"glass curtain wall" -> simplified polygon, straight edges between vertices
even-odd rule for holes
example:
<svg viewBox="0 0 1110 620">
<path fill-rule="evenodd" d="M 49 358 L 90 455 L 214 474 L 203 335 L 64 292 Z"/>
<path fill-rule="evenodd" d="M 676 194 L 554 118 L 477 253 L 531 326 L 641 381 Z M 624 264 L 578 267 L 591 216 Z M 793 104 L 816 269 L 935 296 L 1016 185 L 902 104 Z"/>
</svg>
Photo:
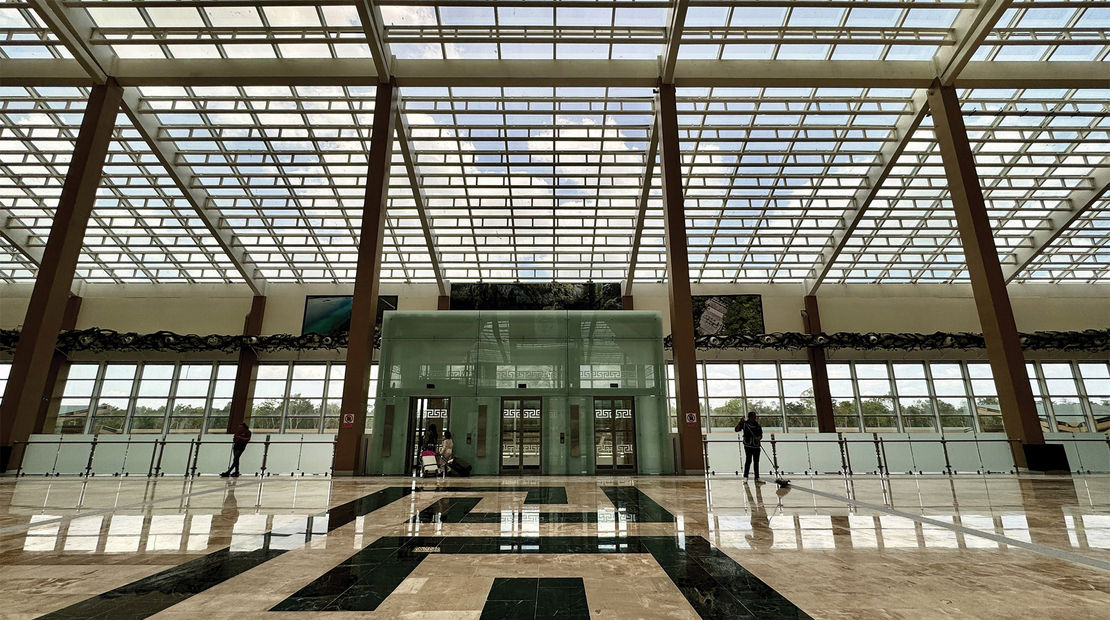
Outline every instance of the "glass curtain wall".
<svg viewBox="0 0 1110 620">
<path fill-rule="evenodd" d="M 838 432 L 1003 432 L 1003 426 L 990 365 L 984 361 L 867 361 L 829 361 L 827 370 Z M 698 387 L 709 432 L 731 431 L 744 412 L 755 411 L 768 432 L 815 432 L 817 428 L 812 383 L 807 362 L 750 361 L 746 362 L 698 362 Z M 1101 360 L 1073 361 L 1028 361 L 1027 366 L 1037 408 L 1045 432 L 1110 432 L 1110 364 Z M 671 427 L 676 433 L 677 425 L 672 364 L 668 363 Z"/>
</svg>

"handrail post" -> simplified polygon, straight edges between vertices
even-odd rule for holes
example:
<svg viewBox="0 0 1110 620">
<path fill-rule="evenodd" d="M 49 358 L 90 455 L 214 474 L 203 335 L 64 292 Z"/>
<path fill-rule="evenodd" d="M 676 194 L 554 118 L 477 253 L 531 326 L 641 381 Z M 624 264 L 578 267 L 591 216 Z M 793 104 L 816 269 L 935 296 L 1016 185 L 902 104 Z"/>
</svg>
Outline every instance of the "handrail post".
<svg viewBox="0 0 1110 620">
<path fill-rule="evenodd" d="M 166 445 L 166 439 L 163 435 L 161 439 L 160 446 L 158 441 L 156 441 L 155 451 L 157 454 L 157 460 L 154 466 L 153 471 L 154 476 L 157 477 L 161 476 L 161 465 L 164 452 Z"/>
<path fill-rule="evenodd" d="M 95 434 L 91 443 L 91 447 L 89 456 L 84 475 L 85 478 L 90 477 L 91 473 L 92 465 L 99 434 Z"/>
<path fill-rule="evenodd" d="M 22 472 L 23 458 L 26 454 L 30 441 L 24 442 L 13 442 L 13 452 L 19 444 L 24 444 L 23 453 L 19 461 L 20 464 L 16 472 L 16 478 L 22 477 L 23 473 Z"/>
<path fill-rule="evenodd" d="M 946 471 L 949 476 L 953 475 L 953 470 L 951 466 L 947 445 L 946 437 L 942 433 L 941 442 L 942 447 L 946 465 Z"/>
<path fill-rule="evenodd" d="M 268 452 L 270 445 L 271 434 L 267 434 L 264 444 L 264 450 L 261 468 L 260 473 L 260 478 L 264 478 L 266 474 L 266 468 L 268 456 Z"/>
<path fill-rule="evenodd" d="M 190 455 L 192 462 L 191 474 L 187 461 L 186 470 L 186 475 L 195 477 L 199 458 L 200 444 L 199 438 L 190 440 Z M 195 451 L 193 448 L 195 444 Z"/>
<path fill-rule="evenodd" d="M 842 432 L 837 432 L 837 441 L 840 453 L 842 464 L 842 475 L 849 475 L 850 472 L 848 463 L 846 445 Z"/>
<path fill-rule="evenodd" d="M 736 475 L 740 475 L 740 471 L 743 469 L 745 456 L 743 450 L 743 446 L 741 438 L 736 440 L 738 452 L 738 462 L 737 460 L 738 468 L 736 471 Z"/>
<path fill-rule="evenodd" d="M 777 452 L 776 439 L 774 434 L 772 432 L 771 437 L 772 458 L 774 471 L 776 476 L 780 476 L 782 472 L 779 469 L 777 458 Z"/>
<path fill-rule="evenodd" d="M 880 439 L 877 432 L 873 432 L 873 439 L 875 447 L 877 464 L 878 464 L 878 472 L 880 476 L 883 476 L 885 472 L 884 451 Z"/>
</svg>

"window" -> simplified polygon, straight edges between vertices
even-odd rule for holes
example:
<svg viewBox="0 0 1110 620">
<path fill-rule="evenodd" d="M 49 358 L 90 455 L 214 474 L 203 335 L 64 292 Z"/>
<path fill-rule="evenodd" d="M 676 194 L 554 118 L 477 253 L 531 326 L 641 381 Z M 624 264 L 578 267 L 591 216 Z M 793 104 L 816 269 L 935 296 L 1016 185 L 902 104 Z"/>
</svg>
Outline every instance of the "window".
<svg viewBox="0 0 1110 620">
<path fill-rule="evenodd" d="M 102 362 L 98 363 L 73 363 L 69 369 L 55 423 L 47 422 L 45 432 L 66 433 L 135 433 L 160 434 L 164 432 L 199 433 L 203 429 L 212 432 L 224 432 L 227 424 L 227 413 L 237 365 L 206 362 Z"/>
</svg>

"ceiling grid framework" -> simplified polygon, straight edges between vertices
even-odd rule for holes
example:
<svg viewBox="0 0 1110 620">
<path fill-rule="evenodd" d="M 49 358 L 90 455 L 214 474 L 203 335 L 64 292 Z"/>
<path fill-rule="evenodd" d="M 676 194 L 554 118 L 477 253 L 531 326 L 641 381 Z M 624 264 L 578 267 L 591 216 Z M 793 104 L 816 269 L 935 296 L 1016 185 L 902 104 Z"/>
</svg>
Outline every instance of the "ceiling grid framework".
<svg viewBox="0 0 1110 620">
<path fill-rule="evenodd" d="M 391 173 L 382 282 L 507 281 L 657 281 L 665 278 L 662 208 L 651 139 L 653 85 L 672 74 L 677 85 L 692 280 L 707 283 L 795 283 L 810 292 L 822 283 L 963 282 L 963 259 L 921 91 L 937 76 L 957 85 L 1003 265 L 1013 282 L 1096 282 L 1110 279 L 1105 193 L 1110 89 L 1110 9 L 1095 0 L 931 0 L 920 2 L 889 0 L 524 0 L 507 4 L 469 0 L 218 0 L 5 0 L 0 9 L 0 282 L 33 280 L 35 251 L 45 243 L 87 85 L 113 76 L 128 94 L 77 276 L 89 282 L 246 282 L 258 292 L 269 283 L 352 283 L 375 82 L 393 78 L 401 88 L 401 120 Z"/>
</svg>

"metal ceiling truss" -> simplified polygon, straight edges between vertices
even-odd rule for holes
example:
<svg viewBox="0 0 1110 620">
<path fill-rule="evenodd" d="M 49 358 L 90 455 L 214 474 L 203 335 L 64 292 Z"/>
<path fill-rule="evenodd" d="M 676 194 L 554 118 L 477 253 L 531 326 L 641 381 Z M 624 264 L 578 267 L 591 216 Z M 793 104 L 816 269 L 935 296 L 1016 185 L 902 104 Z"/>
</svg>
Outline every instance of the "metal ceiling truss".
<svg viewBox="0 0 1110 620">
<path fill-rule="evenodd" d="M 153 116 L 141 114 L 141 99 L 135 88 L 125 88 L 122 106 L 123 110 L 195 211 L 202 223 L 214 237 L 255 295 L 264 295 L 266 283 L 245 251 L 237 247 L 231 233 L 220 225 L 220 216 L 209 207 L 210 195 L 194 185 L 194 176 L 189 168 L 176 163 L 177 152 L 160 139 L 161 128 Z M 117 59 L 109 49 L 91 47 L 88 42 L 95 27 L 85 13 L 65 6 L 58 0 L 28 0 L 39 16 L 62 41 L 87 72 L 99 83 L 108 80 L 104 67 L 112 68 Z"/>
<path fill-rule="evenodd" d="M 1004 279 L 1008 284 L 1024 271 L 1082 216 L 1090 210 L 1110 189 L 1110 158 L 1103 161 L 1104 166 L 1096 169 L 1087 186 L 1076 190 L 1061 202 L 1066 206 L 1066 210 L 1056 211 L 1047 219 L 1045 227 L 1037 229 L 1029 239 L 1031 245 L 1015 249 L 1013 253 L 1014 262 L 1002 265 Z"/>
<path fill-rule="evenodd" d="M 477 0 L 316 0 L 300 3 L 229 0 L 29 0 L 0 6 L 10 25 L 0 32 L 0 87 L 86 87 L 113 78 L 126 88 L 125 112 L 173 183 L 160 185 L 152 169 L 135 173 L 122 164 L 105 173 L 104 190 L 122 201 L 141 201 L 129 186 L 148 182 L 164 202 L 175 185 L 235 268 L 258 294 L 268 282 L 345 282 L 352 280 L 374 84 L 391 80 L 400 87 L 397 130 L 382 281 L 435 282 L 443 295 L 449 280 L 623 280 L 628 295 L 635 280 L 660 280 L 665 274 L 658 187 L 653 185 L 657 151 L 651 90 L 661 82 L 676 84 L 692 278 L 696 282 L 798 282 L 811 295 L 826 281 L 951 281 L 960 274 L 961 247 L 944 206 L 944 176 L 931 143 L 924 90 L 936 82 L 965 89 L 964 108 L 1007 279 L 1020 281 L 1070 225 L 1089 219 L 1106 188 L 1108 132 L 1092 98 L 1110 83 L 1109 41 L 1090 0 L 1058 3 L 1067 20 L 1025 19 L 1045 3 L 1028 0 L 827 2 L 804 0 L 536 0 L 494 3 Z M 40 227 L 14 208 L 0 214 L 0 235 L 22 256 L 34 261 Z M 108 253 L 156 282 L 162 272 L 107 232 Z M 36 165 L 53 169 L 52 155 L 19 153 Z M 143 155 L 125 148 L 120 160 L 144 168 Z M 173 255 L 174 243 L 151 242 L 151 253 Z M 31 137 L 15 120 L 7 130 L 25 143 Z M 121 212 L 96 223 L 107 230 L 129 214 Z M 1019 91 L 998 103 L 987 89 Z M 141 222 L 140 240 L 158 229 Z M 181 224 L 169 236 L 194 230 Z"/>
<path fill-rule="evenodd" d="M 926 95 L 923 89 L 914 94 L 909 114 L 902 116 L 892 130 L 894 141 L 885 144 L 877 159 L 877 165 L 868 172 L 865 185 L 857 191 L 849 208 L 843 216 L 844 226 L 834 233 L 827 250 L 823 250 L 814 268 L 814 276 L 805 280 L 804 287 L 807 295 L 815 295 L 879 191 L 927 113 Z M 962 10 L 952 24 L 954 44 L 941 50 L 934 59 L 938 79 L 942 84 L 951 85 L 973 56 L 979 44 L 1001 16 L 1011 0 L 984 0 L 979 6 Z"/>
</svg>

